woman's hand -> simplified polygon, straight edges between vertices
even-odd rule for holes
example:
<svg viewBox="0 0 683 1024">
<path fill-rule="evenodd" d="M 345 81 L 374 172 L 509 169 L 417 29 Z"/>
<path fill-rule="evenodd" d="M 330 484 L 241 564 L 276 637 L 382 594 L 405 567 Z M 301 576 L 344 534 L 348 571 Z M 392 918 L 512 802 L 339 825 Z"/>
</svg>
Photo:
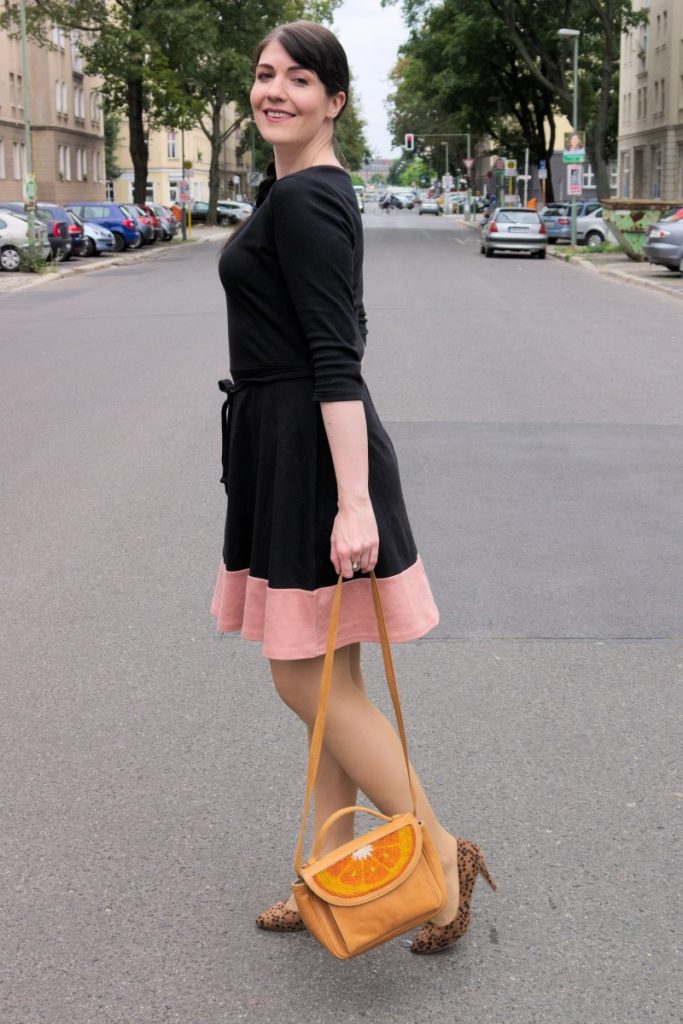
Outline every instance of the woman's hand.
<svg viewBox="0 0 683 1024">
<path fill-rule="evenodd" d="M 379 548 L 379 535 L 372 505 L 369 498 L 350 502 L 340 503 L 338 513 L 334 521 L 331 538 L 331 548 L 330 557 L 337 573 L 341 573 L 347 579 L 352 578 L 354 574 L 353 563 L 357 564 L 361 572 L 369 572 L 374 569 L 377 563 Z"/>
</svg>

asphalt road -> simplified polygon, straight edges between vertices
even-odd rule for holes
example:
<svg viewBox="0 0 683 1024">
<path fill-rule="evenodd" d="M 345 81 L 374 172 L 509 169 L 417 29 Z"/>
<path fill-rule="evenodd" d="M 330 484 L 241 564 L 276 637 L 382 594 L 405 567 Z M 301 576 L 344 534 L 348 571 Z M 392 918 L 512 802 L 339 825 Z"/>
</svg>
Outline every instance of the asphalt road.
<svg viewBox="0 0 683 1024">
<path fill-rule="evenodd" d="M 305 736 L 273 694 L 257 645 L 215 635 L 207 610 L 221 548 L 223 498 L 219 484 L 219 378 L 227 373 L 225 315 L 213 243 L 4 297 L 0 301 L 3 482 L 0 761 L 0 1020 L 5 1024 L 333 1024 L 459 1021 L 498 1024 L 668 1024 L 681 1019 L 680 696 L 683 677 L 683 401 L 683 353 L 678 302 L 604 280 L 558 262 L 479 257 L 477 236 L 455 222 L 368 210 L 366 287 L 371 332 L 365 376 L 398 450 L 413 525 L 443 617 L 431 637 L 395 651 L 414 760 L 445 823 L 483 846 L 499 892 L 476 886 L 471 933 L 441 958 L 414 958 L 398 941 L 347 964 L 332 961 L 307 935 L 268 936 L 253 928 L 254 914 L 287 891 L 305 764 Z M 377 653 L 365 657 L 370 688 L 385 705 Z"/>
</svg>

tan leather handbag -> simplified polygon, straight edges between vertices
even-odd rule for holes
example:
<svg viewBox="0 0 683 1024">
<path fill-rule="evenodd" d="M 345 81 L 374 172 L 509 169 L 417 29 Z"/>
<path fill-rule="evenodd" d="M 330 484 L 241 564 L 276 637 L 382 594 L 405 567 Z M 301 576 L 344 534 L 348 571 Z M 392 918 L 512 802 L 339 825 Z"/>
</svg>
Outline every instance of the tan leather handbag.
<svg viewBox="0 0 683 1024">
<path fill-rule="evenodd" d="M 377 581 L 372 572 L 371 584 L 387 679 L 402 745 L 413 807 L 412 811 L 390 817 L 366 807 L 344 807 L 329 817 L 319 831 L 310 858 L 302 864 L 305 830 L 322 746 L 342 594 L 342 576 L 338 582 L 333 602 L 316 719 L 310 743 L 306 795 L 295 859 L 297 878 L 292 887 L 298 908 L 308 930 L 331 953 L 339 959 L 348 959 L 377 946 L 425 922 L 444 908 L 446 900 L 446 890 L 441 864 L 432 840 L 425 827 L 416 817 L 414 788 L 410 772 L 405 729 Z M 361 811 L 383 820 L 382 824 L 321 857 L 320 849 L 332 824 L 342 816 Z"/>
</svg>

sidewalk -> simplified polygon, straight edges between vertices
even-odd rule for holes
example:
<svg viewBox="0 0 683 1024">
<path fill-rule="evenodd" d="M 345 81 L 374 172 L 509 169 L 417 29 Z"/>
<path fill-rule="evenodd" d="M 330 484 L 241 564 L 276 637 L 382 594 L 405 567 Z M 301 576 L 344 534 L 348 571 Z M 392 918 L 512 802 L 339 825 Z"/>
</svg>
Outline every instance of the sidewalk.
<svg viewBox="0 0 683 1024">
<path fill-rule="evenodd" d="M 176 251 L 182 246 L 211 241 L 224 241 L 230 232 L 230 228 L 214 226 L 210 227 L 202 224 L 193 226 L 192 231 L 185 243 L 179 235 L 171 242 L 157 242 L 152 246 L 147 246 L 138 250 L 128 250 L 122 253 L 110 254 L 105 253 L 93 258 L 76 257 L 65 263 L 61 263 L 41 274 L 16 272 L 0 272 L 0 298 L 4 295 L 31 288 L 45 285 L 82 274 L 106 270 L 113 267 L 130 265 L 140 261 L 159 258 L 166 254 Z"/>
<path fill-rule="evenodd" d="M 549 255 L 584 269 L 621 282 L 625 284 L 654 290 L 673 298 L 683 299 L 683 275 L 646 262 L 636 262 L 630 259 L 623 253 L 587 253 L 569 257 L 560 246 L 549 247 Z"/>
</svg>

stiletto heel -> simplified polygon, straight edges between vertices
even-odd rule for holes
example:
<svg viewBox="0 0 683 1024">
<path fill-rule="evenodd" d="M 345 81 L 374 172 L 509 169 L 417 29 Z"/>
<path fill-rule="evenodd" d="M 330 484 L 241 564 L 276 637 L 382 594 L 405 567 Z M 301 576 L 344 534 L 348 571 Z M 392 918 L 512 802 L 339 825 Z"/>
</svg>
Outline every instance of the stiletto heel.
<svg viewBox="0 0 683 1024">
<path fill-rule="evenodd" d="M 410 946 L 411 952 L 418 954 L 430 954 L 439 952 L 451 946 L 465 934 L 471 924 L 471 901 L 474 884 L 479 873 L 483 876 L 493 891 L 496 891 L 496 884 L 487 869 L 481 849 L 470 841 L 458 838 L 457 860 L 460 890 L 458 911 L 453 921 L 444 926 L 437 926 L 428 921 L 418 933 Z"/>
</svg>

